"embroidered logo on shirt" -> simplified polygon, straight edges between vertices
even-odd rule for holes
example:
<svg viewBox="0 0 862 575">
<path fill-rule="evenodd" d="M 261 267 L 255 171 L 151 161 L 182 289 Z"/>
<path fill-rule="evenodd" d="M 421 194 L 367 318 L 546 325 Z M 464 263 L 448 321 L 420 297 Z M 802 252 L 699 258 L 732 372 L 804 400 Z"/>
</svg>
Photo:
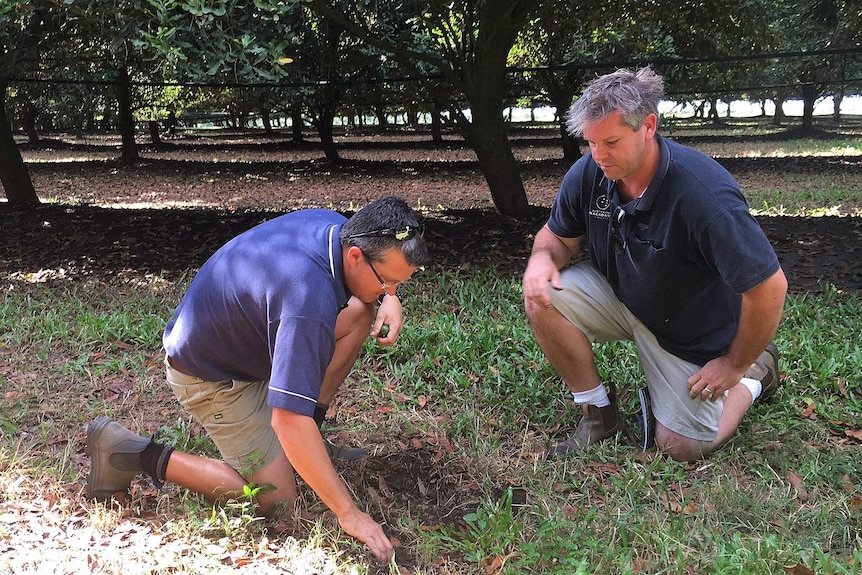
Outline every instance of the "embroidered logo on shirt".
<svg viewBox="0 0 862 575">
<path fill-rule="evenodd" d="M 600 194 L 594 198 L 594 205 L 589 212 L 590 216 L 601 219 L 609 219 L 610 215 L 610 209 L 611 205 L 609 200 L 607 194 Z"/>
</svg>

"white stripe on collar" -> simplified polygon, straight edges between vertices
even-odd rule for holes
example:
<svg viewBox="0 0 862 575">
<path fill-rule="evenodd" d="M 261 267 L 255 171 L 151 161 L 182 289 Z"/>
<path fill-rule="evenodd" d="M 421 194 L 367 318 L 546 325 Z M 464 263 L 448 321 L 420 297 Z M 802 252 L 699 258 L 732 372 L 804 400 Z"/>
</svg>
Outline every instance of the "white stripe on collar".
<svg viewBox="0 0 862 575">
<path fill-rule="evenodd" d="M 334 231 L 337 225 L 332 225 L 329 231 L 329 251 L 330 271 L 333 278 L 336 278 L 335 272 L 334 253 L 332 241 Z"/>
</svg>

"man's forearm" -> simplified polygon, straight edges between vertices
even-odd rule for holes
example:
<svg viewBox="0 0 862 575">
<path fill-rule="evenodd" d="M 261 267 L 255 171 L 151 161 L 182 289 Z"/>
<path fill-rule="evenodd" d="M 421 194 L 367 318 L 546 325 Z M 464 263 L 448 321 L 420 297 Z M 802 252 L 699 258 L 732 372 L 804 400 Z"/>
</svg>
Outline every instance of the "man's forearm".
<svg viewBox="0 0 862 575">
<path fill-rule="evenodd" d="M 534 257 L 548 257 L 553 262 L 557 269 L 560 269 L 570 262 L 580 243 L 581 238 L 565 239 L 561 238 L 556 235 L 545 225 L 537 232 L 531 253 L 531 259 Z"/>
<path fill-rule="evenodd" d="M 743 295 L 738 329 L 730 347 L 728 355 L 733 363 L 739 367 L 745 369 L 754 361 L 772 339 L 776 333 L 782 314 L 787 288 L 787 282 L 783 270 L 779 271 L 756 287 Z"/>
<path fill-rule="evenodd" d="M 273 422 L 275 431 L 290 462 L 295 471 L 333 512 L 338 516 L 357 507 L 343 482 L 335 470 L 327 453 L 317 425 L 312 418 L 274 408 Z"/>
</svg>

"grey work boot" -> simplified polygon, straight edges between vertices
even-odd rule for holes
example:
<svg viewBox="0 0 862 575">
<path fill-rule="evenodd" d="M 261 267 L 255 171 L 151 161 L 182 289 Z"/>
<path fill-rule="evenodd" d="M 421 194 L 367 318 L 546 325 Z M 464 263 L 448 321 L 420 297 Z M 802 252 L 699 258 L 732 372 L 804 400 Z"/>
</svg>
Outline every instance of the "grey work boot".
<svg viewBox="0 0 862 575">
<path fill-rule="evenodd" d="M 368 451 L 361 448 L 344 445 L 338 445 L 328 440 L 323 433 L 323 427 L 325 423 L 329 429 L 334 420 L 327 420 L 325 417 L 327 406 L 325 407 L 318 405 L 315 409 L 315 413 L 314 418 L 320 430 L 327 453 L 331 460 L 350 461 L 354 461 L 359 459 L 368 455 Z"/>
<path fill-rule="evenodd" d="M 778 370 L 778 351 L 774 343 L 770 343 L 746 372 L 743 377 L 755 379 L 761 382 L 761 392 L 755 403 L 759 403 L 767 400 L 777 391 L 781 384 L 780 377 Z"/>
<path fill-rule="evenodd" d="M 152 440 L 136 435 L 115 421 L 105 416 L 101 416 L 87 426 L 87 452 L 91 461 L 87 482 L 87 496 L 98 501 L 106 501 L 112 498 L 115 493 L 128 490 L 133 479 L 143 472 L 140 461 L 140 454 Z"/>
<path fill-rule="evenodd" d="M 608 393 L 611 404 L 605 407 L 599 407 L 591 405 L 581 405 L 582 417 L 574 433 L 568 436 L 564 441 L 554 444 L 551 449 L 551 455 L 555 457 L 563 457 L 575 454 L 584 450 L 588 446 L 613 436 L 625 428 L 624 421 L 618 409 L 615 392 L 613 384 L 608 384 Z"/>
<path fill-rule="evenodd" d="M 354 461 L 366 456 L 369 452 L 361 448 L 347 445 L 337 445 L 325 439 L 323 440 L 330 459 L 344 461 Z"/>
</svg>

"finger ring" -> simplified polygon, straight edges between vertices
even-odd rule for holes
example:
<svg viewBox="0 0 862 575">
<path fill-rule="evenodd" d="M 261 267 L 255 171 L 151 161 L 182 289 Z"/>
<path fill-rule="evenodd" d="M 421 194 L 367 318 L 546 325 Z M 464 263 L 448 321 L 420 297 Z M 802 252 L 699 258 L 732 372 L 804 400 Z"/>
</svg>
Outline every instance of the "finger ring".
<svg viewBox="0 0 862 575">
<path fill-rule="evenodd" d="M 712 390 L 711 390 L 707 387 L 705 387 L 704 390 L 705 391 L 709 394 L 712 394 L 713 393 Z"/>
</svg>

